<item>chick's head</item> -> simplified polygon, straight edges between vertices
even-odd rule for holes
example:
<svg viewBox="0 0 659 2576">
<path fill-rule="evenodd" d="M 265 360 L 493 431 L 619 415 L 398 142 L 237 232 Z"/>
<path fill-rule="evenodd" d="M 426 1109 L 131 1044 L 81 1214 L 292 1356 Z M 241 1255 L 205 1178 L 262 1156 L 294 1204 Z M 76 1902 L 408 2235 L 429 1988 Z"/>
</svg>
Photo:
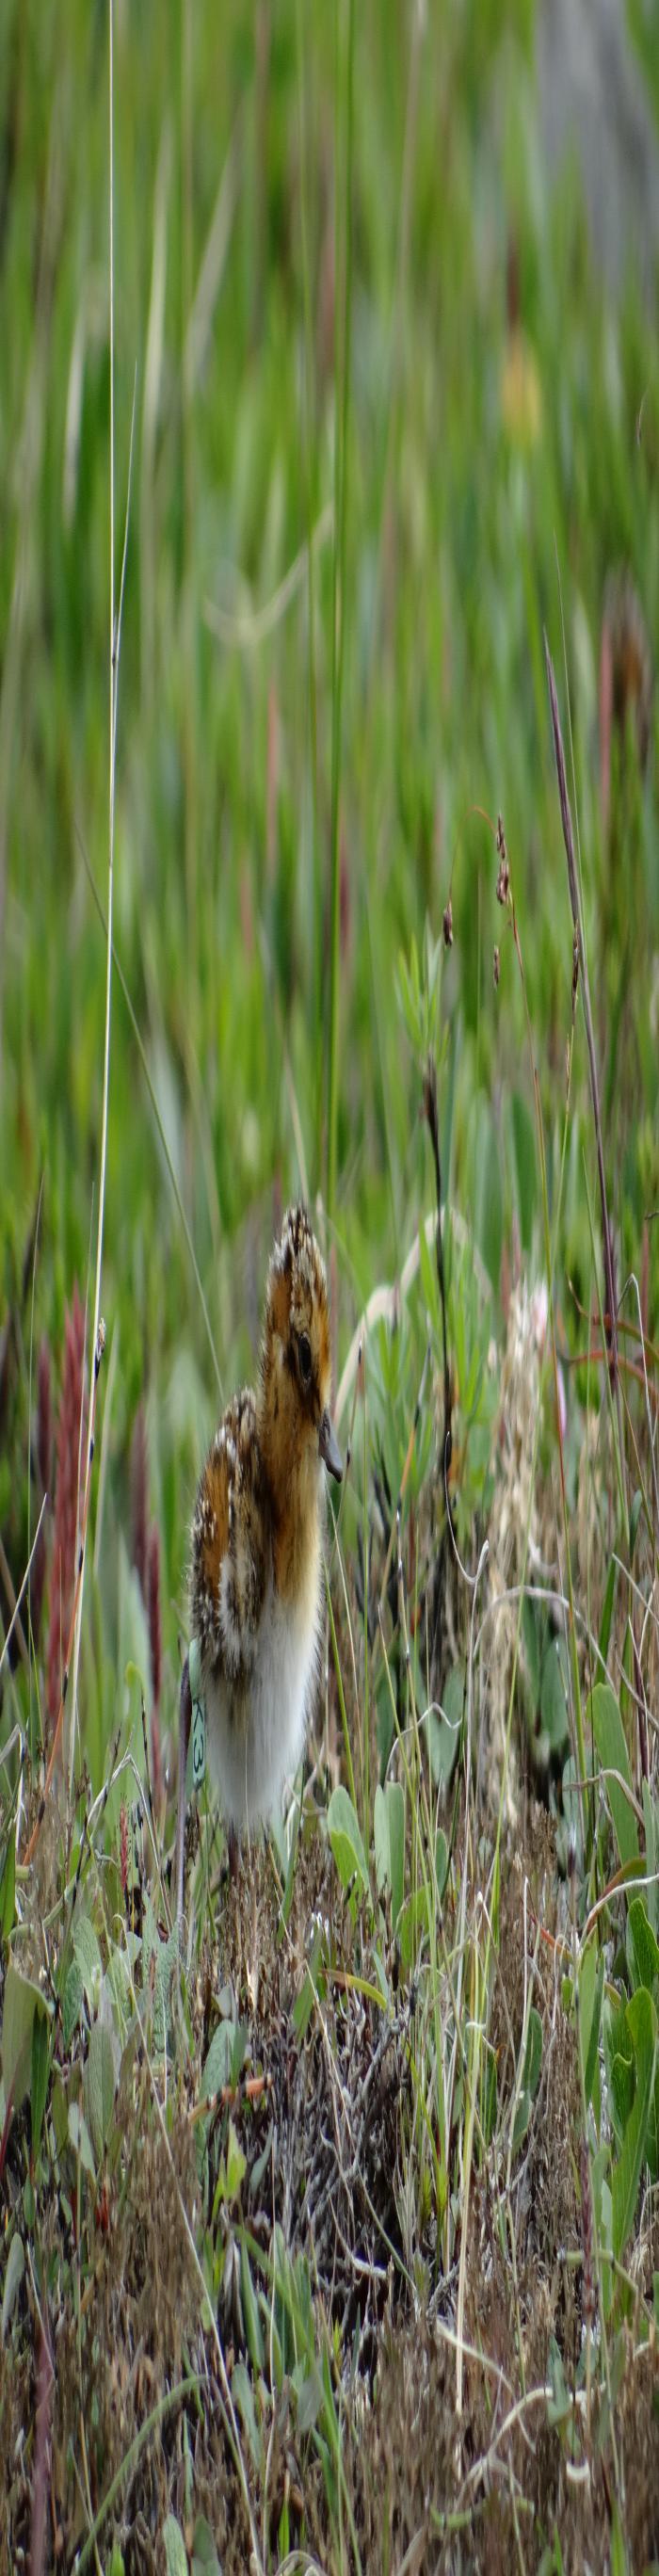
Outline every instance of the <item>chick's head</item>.
<svg viewBox="0 0 659 2576">
<path fill-rule="evenodd" d="M 313 1477 L 323 1462 L 332 1475 L 341 1480 L 342 1462 L 330 1414 L 331 1364 L 329 1309 L 325 1267 L 305 1210 L 300 1205 L 289 1209 L 271 1259 L 267 1285 L 264 1339 L 261 1368 L 261 1401 L 263 1434 L 271 1472 L 276 1483 L 293 1474 Z"/>
</svg>

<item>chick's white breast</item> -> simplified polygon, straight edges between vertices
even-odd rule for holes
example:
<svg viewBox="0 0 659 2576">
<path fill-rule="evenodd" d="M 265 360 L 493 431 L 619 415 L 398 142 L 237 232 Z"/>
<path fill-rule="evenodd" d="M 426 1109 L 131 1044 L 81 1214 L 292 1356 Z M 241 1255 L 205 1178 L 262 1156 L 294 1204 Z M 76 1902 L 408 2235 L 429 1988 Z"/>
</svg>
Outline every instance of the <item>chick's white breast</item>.
<svg viewBox="0 0 659 2576">
<path fill-rule="evenodd" d="M 294 1775 L 303 1749 L 317 1667 L 320 1620 L 320 1545 L 317 1541 L 303 1594 L 294 1607 L 278 1599 L 270 1576 L 256 1636 L 253 1640 L 250 1670 L 233 1681 L 226 1671 L 215 1670 L 205 1683 L 209 1761 L 226 1821 L 238 1829 L 255 1827 L 278 1803 L 285 1781 Z"/>
</svg>

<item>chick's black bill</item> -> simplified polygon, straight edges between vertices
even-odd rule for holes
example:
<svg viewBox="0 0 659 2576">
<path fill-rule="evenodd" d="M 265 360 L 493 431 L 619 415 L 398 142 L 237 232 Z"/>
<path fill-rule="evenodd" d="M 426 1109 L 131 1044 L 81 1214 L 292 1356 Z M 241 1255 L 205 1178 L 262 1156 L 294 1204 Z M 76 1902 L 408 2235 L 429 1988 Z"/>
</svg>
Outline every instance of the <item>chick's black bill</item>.
<svg viewBox="0 0 659 2576">
<path fill-rule="evenodd" d="M 319 1436 L 319 1444 L 320 1454 L 328 1471 L 337 1482 L 342 1482 L 343 1466 L 342 1457 L 329 1411 L 326 1409 L 321 1420 Z"/>
</svg>

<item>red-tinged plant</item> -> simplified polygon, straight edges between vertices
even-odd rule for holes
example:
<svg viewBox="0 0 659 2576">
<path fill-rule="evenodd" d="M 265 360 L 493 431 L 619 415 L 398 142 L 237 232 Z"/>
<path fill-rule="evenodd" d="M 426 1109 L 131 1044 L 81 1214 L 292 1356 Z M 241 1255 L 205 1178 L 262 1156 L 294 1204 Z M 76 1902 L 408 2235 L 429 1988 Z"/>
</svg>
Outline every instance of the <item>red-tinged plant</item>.
<svg viewBox="0 0 659 2576">
<path fill-rule="evenodd" d="M 138 1577 L 145 1610 L 148 1605 L 148 1459 L 146 1421 L 144 1402 L 140 1401 L 135 1417 L 131 1449 L 131 1492 L 132 1558 Z"/>
<path fill-rule="evenodd" d="M 52 1500 L 52 1418 L 50 1350 L 47 1337 L 43 1336 L 39 1352 L 37 1382 L 36 1466 L 39 1509 L 45 1496 Z M 30 1614 L 33 1640 L 36 1648 L 40 1633 L 48 1549 L 48 1521 L 45 1515 L 41 1525 L 35 1549 L 30 1580 Z"/>
</svg>

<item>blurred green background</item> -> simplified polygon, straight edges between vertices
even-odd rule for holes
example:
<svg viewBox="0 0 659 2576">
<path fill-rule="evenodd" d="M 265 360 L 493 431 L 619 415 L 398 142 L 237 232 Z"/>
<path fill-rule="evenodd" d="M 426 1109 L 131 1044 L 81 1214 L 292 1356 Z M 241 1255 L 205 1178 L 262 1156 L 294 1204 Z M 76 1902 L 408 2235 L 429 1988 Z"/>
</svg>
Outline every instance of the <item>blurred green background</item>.
<svg viewBox="0 0 659 2576">
<path fill-rule="evenodd" d="M 126 540 L 116 762 L 115 939 L 102 1307 L 110 1346 L 99 1563 L 113 1570 L 136 1404 L 147 1394 L 152 1487 L 164 1554 L 165 1629 L 172 1654 L 183 1602 L 188 1515 L 203 1442 L 219 1400 L 198 1287 L 150 1093 L 152 1087 L 199 1269 L 224 1393 L 253 1364 L 265 1261 L 278 1207 L 294 1191 L 321 1192 L 336 1260 L 339 1362 L 364 1298 L 403 1261 L 433 1194 L 413 1014 L 400 1011 L 400 965 L 452 902 L 454 946 L 436 962 L 444 1187 L 484 1260 L 498 1327 L 501 1257 L 542 1258 L 531 1052 L 514 946 L 496 904 L 495 824 L 503 813 L 553 1190 L 571 1022 L 572 933 L 542 652 L 548 627 L 568 743 L 567 679 L 609 1181 L 622 1270 L 641 1263 L 644 1221 L 659 1198 L 655 1039 L 659 1014 L 659 872 L 652 659 L 659 572 L 659 363 L 655 311 L 630 250 L 615 290 L 601 264 L 574 151 L 550 179 L 540 147 L 536 17 L 531 3 L 309 9 L 285 0 L 134 10 L 117 0 L 114 19 L 115 585 Z M 0 1443 L 0 1524 L 16 1582 L 27 1537 L 30 1352 L 45 1331 L 57 1356 L 75 1276 L 92 1297 L 99 1185 L 108 886 L 110 458 L 108 21 L 103 7 L 6 0 L 0 28 L 0 1016 L 3 1307 L 21 1318 L 19 1359 Z M 594 1175 L 584 1038 L 578 1023 L 557 1275 L 567 1337 L 584 1342 L 565 1281 L 594 1293 L 584 1165 Z M 636 67 L 654 116 L 648 12 L 630 12 Z M 657 1228 L 646 1236 L 649 1326 L 657 1329 Z"/>
</svg>

